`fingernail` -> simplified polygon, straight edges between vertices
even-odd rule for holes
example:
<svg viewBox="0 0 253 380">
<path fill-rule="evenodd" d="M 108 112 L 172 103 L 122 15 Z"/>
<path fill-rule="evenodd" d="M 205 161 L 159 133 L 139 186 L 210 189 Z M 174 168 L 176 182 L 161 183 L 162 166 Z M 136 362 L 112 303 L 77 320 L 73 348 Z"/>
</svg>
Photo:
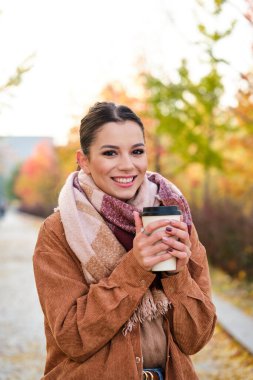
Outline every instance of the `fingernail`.
<svg viewBox="0 0 253 380">
<path fill-rule="evenodd" d="M 167 225 L 166 230 L 167 232 L 171 232 L 172 230 L 172 228 L 168 226 Z"/>
</svg>

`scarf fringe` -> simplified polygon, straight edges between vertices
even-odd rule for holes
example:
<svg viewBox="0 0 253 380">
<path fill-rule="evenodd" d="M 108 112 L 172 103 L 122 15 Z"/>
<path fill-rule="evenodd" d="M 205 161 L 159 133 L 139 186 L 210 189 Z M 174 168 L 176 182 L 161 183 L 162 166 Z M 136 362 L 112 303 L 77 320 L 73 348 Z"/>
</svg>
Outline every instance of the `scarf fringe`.
<svg viewBox="0 0 253 380">
<path fill-rule="evenodd" d="M 150 321 L 157 318 L 160 315 L 164 315 L 168 312 L 168 308 L 172 305 L 165 295 L 163 291 L 159 290 L 160 289 L 153 288 L 151 292 L 148 288 L 139 305 L 133 314 L 126 323 L 123 328 L 122 332 L 125 337 L 129 332 L 131 332 L 137 323 L 142 323 L 146 320 Z"/>
</svg>

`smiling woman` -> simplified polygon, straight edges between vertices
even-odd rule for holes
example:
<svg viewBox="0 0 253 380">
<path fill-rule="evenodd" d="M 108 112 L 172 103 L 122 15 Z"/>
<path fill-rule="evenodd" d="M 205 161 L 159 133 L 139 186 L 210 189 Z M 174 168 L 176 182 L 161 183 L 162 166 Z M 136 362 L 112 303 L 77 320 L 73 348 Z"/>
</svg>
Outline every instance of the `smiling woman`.
<svg viewBox="0 0 253 380">
<path fill-rule="evenodd" d="M 128 120 L 124 121 L 110 122 L 103 124 L 103 128 L 98 131 L 95 140 L 89 149 L 89 153 L 85 155 L 82 150 L 78 151 L 77 156 L 79 165 L 87 175 L 91 175 L 97 186 L 104 192 L 119 199 L 128 200 L 134 196 L 142 183 L 147 169 L 147 159 L 145 149 L 144 136 L 140 127 L 136 122 Z"/>
<path fill-rule="evenodd" d="M 157 173 L 147 172 L 147 162 L 143 124 L 137 115 L 126 106 L 118 106 L 112 103 L 103 102 L 95 104 L 81 122 L 80 135 L 81 149 L 76 152 L 80 170 L 70 174 L 60 193 L 58 210 L 42 224 L 34 255 L 34 270 L 39 297 L 45 317 L 45 329 L 47 341 L 47 360 L 43 379 L 120 379 L 124 380 L 157 379 L 198 379 L 189 356 L 202 348 L 212 336 L 216 319 L 215 310 L 210 297 L 210 281 L 205 250 L 199 241 L 192 220 L 188 203 L 179 190 L 170 182 Z M 149 224 L 143 229 L 141 215 L 143 207 L 174 205 L 180 208 L 183 217 L 181 221 L 160 220 Z M 153 265 L 176 256 L 177 266 L 175 272 L 152 272 Z"/>
</svg>

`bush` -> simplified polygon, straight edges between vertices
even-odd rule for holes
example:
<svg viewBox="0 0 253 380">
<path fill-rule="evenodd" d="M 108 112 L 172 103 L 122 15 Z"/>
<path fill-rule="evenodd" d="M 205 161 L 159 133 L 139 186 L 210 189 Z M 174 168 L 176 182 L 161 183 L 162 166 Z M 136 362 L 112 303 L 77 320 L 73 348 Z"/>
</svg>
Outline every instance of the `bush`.
<svg viewBox="0 0 253 380">
<path fill-rule="evenodd" d="M 253 280 L 253 210 L 249 213 L 245 213 L 241 204 L 226 198 L 225 200 L 210 201 L 202 208 L 192 205 L 192 211 L 193 217 L 201 242 L 205 245 L 210 263 L 222 269 L 232 276 Z"/>
<path fill-rule="evenodd" d="M 54 206 L 51 206 L 51 207 L 47 205 L 46 206 L 38 205 L 33 205 L 33 206 L 21 204 L 18 208 L 19 211 L 25 213 L 29 214 L 43 218 L 45 218 L 47 217 L 54 212 Z"/>
</svg>

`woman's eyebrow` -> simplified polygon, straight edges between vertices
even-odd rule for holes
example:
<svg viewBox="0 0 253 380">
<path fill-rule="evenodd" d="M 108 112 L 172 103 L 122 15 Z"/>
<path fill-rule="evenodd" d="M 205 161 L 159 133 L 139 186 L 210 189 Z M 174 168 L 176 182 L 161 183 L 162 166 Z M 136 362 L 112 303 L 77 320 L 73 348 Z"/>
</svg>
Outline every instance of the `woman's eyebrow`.
<svg viewBox="0 0 253 380">
<path fill-rule="evenodd" d="M 132 147 L 146 146 L 145 145 L 144 143 L 138 143 L 136 145 L 135 143 Z"/>
<path fill-rule="evenodd" d="M 100 147 L 100 150 L 106 148 L 115 149 L 119 149 L 119 147 L 114 145 L 104 145 Z"/>
<path fill-rule="evenodd" d="M 108 148 L 107 149 L 109 148 L 110 149 L 119 149 L 119 147 L 114 145 L 104 145 L 100 147 L 100 151 L 102 149 Z M 136 143 L 138 144 L 134 144 L 131 148 L 133 148 L 141 146 L 145 146 L 144 143 Z"/>
</svg>

